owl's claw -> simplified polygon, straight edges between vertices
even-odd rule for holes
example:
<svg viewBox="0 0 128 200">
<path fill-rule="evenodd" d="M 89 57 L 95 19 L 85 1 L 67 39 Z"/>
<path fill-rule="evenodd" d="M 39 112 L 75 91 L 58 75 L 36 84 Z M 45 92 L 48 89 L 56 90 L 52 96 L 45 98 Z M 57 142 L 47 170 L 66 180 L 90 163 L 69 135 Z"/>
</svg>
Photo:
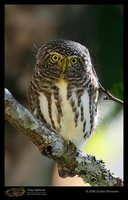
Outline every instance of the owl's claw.
<svg viewBox="0 0 128 200">
<path fill-rule="evenodd" d="M 74 144 L 69 141 L 66 141 L 66 152 L 68 155 L 72 155 L 76 152 L 76 148 Z"/>
</svg>

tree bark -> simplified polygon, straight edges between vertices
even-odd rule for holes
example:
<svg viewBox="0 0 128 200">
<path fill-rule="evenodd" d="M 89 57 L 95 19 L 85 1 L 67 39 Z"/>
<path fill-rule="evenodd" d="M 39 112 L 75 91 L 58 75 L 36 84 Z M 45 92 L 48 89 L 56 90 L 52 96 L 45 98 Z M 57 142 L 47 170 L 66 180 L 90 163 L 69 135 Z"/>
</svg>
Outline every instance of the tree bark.
<svg viewBox="0 0 128 200">
<path fill-rule="evenodd" d="M 89 183 L 92 186 L 123 186 L 123 181 L 118 177 L 114 176 L 110 171 L 105 168 L 105 163 L 101 160 L 96 160 L 95 156 L 85 154 L 79 150 L 75 148 L 75 147 L 72 143 L 69 148 L 70 153 L 74 149 L 76 150 L 71 154 L 69 154 L 66 150 L 66 143 L 56 132 L 40 121 L 34 116 L 25 108 L 15 100 L 15 99 L 7 89 L 5 89 L 5 119 L 14 127 L 20 132 L 23 134 L 36 145 L 41 153 L 49 158 L 61 163 L 65 164 L 70 170 L 83 179 L 85 183 Z"/>
</svg>

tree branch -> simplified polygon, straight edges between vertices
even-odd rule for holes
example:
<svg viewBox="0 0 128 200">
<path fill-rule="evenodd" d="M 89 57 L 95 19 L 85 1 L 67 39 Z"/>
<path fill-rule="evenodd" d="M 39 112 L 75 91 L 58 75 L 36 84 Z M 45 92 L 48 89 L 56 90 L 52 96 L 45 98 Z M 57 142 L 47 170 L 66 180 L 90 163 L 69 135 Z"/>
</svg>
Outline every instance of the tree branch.
<svg viewBox="0 0 128 200">
<path fill-rule="evenodd" d="M 92 186 L 123 186 L 123 181 L 119 178 L 113 175 L 110 171 L 105 168 L 105 163 L 101 160 L 96 160 L 95 156 L 84 154 L 79 150 L 77 148 L 73 155 L 68 155 L 65 150 L 66 149 L 66 145 L 64 141 L 57 133 L 35 118 L 29 111 L 16 101 L 9 91 L 5 88 L 5 117 L 8 122 L 20 132 L 23 134 L 37 146 L 41 153 L 49 158 L 53 159 L 57 162 L 65 163 L 68 167 L 68 168 L 79 176 L 83 179 L 86 184 L 86 182 L 88 183 Z"/>
<path fill-rule="evenodd" d="M 102 88 L 104 87 L 100 84 L 99 83 L 101 91 L 107 95 L 107 98 L 104 100 L 111 100 L 121 104 L 123 104 L 125 103 L 121 100 L 113 96 L 109 91 L 104 88 Z"/>
</svg>

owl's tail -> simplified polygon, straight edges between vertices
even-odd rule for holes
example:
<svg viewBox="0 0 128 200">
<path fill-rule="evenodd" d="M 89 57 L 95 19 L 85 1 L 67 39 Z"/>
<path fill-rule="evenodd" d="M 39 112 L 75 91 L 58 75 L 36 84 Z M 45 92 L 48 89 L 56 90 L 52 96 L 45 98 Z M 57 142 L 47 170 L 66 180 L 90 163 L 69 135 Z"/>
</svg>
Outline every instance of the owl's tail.
<svg viewBox="0 0 128 200">
<path fill-rule="evenodd" d="M 69 177 L 73 177 L 77 174 L 74 172 L 73 172 L 68 168 L 66 168 L 68 167 L 64 164 L 57 163 L 58 168 L 58 172 L 59 176 L 63 178 Z"/>
</svg>

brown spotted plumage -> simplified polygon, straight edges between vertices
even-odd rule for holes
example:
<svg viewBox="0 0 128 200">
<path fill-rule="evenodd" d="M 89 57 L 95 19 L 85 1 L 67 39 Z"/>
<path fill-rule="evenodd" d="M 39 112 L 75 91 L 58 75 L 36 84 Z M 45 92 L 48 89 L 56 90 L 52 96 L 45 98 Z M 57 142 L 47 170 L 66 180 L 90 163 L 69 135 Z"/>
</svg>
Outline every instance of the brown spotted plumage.
<svg viewBox="0 0 128 200">
<path fill-rule="evenodd" d="M 87 138 L 91 135 L 95 128 L 97 123 L 98 114 L 97 105 L 99 93 L 99 85 L 97 76 L 91 63 L 90 56 L 88 51 L 86 47 L 76 42 L 71 41 L 67 40 L 51 40 L 40 48 L 37 53 L 36 60 L 36 64 L 33 76 L 32 76 L 28 90 L 28 98 L 31 111 L 41 120 L 46 123 L 62 136 L 64 140 L 73 142 L 77 148 L 80 148 L 85 142 Z M 63 177 L 70 176 L 75 175 L 67 169 L 64 165 L 62 167 L 59 163 L 59 175 Z"/>
</svg>

